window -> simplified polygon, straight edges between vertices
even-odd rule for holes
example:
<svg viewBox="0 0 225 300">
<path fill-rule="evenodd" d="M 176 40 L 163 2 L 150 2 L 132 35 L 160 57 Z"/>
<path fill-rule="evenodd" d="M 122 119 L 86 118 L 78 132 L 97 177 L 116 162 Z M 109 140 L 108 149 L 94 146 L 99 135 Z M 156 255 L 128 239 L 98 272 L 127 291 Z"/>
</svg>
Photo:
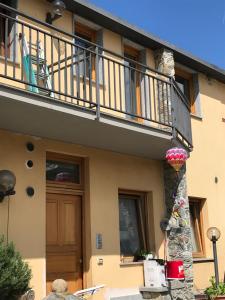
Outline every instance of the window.
<svg viewBox="0 0 225 300">
<path fill-rule="evenodd" d="M 47 153 L 46 166 L 46 180 L 48 184 L 48 185 L 55 186 L 67 187 L 74 188 L 81 187 L 83 183 L 82 172 L 82 159 L 71 156 L 65 156 L 60 154 L 52 153 Z"/>
<path fill-rule="evenodd" d="M 178 86 L 183 93 L 186 97 L 187 98 L 189 107 L 190 107 L 191 113 L 195 113 L 195 106 L 194 95 L 193 78 L 193 74 L 184 71 L 176 68 L 175 73 L 175 80 Z"/>
<path fill-rule="evenodd" d="M 2 15 L 1 14 L 15 18 L 15 13 L 9 12 L 9 11 L 2 8 L 0 8 L 0 52 L 0 56 L 6 56 L 10 58 L 12 52 L 11 50 L 13 44 L 15 47 L 15 43 L 12 42 L 15 40 L 16 35 L 16 31 L 14 21 Z M 10 6 L 14 8 L 17 8 L 17 0 L 0 0 L 0 3 Z"/>
<path fill-rule="evenodd" d="M 46 163 L 46 179 L 52 181 L 61 182 L 65 182 L 80 183 L 80 165 L 75 163 L 71 163 L 53 160 L 47 160 Z"/>
<path fill-rule="evenodd" d="M 187 98 L 189 101 L 190 97 L 190 88 L 189 84 L 190 86 L 189 80 L 182 77 L 178 75 L 176 75 L 176 82 L 178 85 L 180 89 Z"/>
<path fill-rule="evenodd" d="M 75 43 L 78 47 L 76 49 L 76 56 L 75 63 L 79 69 L 76 72 L 77 75 L 88 77 L 94 80 L 96 79 L 95 72 L 95 54 L 93 53 L 95 50 L 95 46 L 92 45 L 88 42 L 95 43 L 96 41 L 96 32 L 93 30 L 79 23 L 75 23 L 75 34 L 77 37 L 75 41 Z M 80 37 L 81 39 L 78 38 Z"/>
<path fill-rule="evenodd" d="M 149 201 L 144 193 L 119 193 L 119 216 L 120 238 L 120 252 L 122 256 L 127 256 L 131 257 L 138 253 L 141 250 L 146 250 L 150 251 L 150 240 L 153 239 L 152 232 L 152 219 L 150 215 L 152 210 L 151 207 L 151 201 Z M 152 240 L 151 247 L 153 243 Z"/>
<path fill-rule="evenodd" d="M 204 199 L 194 198 L 189 198 L 190 215 L 191 235 L 193 251 L 193 257 L 200 257 L 204 256 L 204 248 L 203 229 L 202 208 L 204 203 Z"/>
</svg>

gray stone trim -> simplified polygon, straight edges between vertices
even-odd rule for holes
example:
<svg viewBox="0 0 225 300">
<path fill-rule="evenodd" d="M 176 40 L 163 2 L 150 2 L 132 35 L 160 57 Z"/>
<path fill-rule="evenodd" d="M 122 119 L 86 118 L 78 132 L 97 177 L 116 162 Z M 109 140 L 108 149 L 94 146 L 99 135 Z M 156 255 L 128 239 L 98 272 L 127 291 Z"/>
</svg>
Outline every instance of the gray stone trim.
<svg viewBox="0 0 225 300">
<path fill-rule="evenodd" d="M 158 288 L 150 287 L 140 287 L 139 290 L 141 292 L 158 292 L 156 293 L 168 292 L 168 287 L 162 287 Z"/>
<path fill-rule="evenodd" d="M 194 264 L 199 263 L 209 263 L 214 262 L 214 259 L 212 258 L 193 258 L 193 263 L 196 263 Z"/>
<path fill-rule="evenodd" d="M 120 267 L 133 266 L 137 266 L 142 265 L 143 267 L 143 261 L 139 261 L 141 262 L 128 262 L 120 263 Z"/>
<path fill-rule="evenodd" d="M 155 58 L 155 63 L 157 71 L 158 71 L 172 77 L 175 75 L 175 65 L 173 53 L 171 50 L 164 48 L 159 48 L 161 49 L 157 49 L 154 54 Z"/>
</svg>

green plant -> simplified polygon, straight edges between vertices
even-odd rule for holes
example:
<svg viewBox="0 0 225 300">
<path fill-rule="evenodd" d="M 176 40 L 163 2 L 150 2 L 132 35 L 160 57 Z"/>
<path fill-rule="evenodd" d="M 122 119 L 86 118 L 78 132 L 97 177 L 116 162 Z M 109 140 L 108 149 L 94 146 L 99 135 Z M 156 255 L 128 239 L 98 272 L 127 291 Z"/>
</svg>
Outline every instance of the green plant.
<svg viewBox="0 0 225 300">
<path fill-rule="evenodd" d="M 205 293 L 210 299 L 214 299 L 218 296 L 225 295 L 225 283 L 222 282 L 217 285 L 216 284 L 215 277 L 211 277 L 210 281 L 211 285 L 210 287 L 206 288 Z"/>
<path fill-rule="evenodd" d="M 139 253 L 140 256 L 148 256 L 146 255 L 151 254 L 153 253 L 146 250 L 141 249 Z"/>
<path fill-rule="evenodd" d="M 137 252 L 135 255 L 137 258 L 144 258 L 145 259 L 148 255 L 153 254 L 151 251 L 147 251 L 147 250 L 142 249 L 138 251 Z"/>
<path fill-rule="evenodd" d="M 4 237 L 0 237 L 0 296 L 0 300 L 16 300 L 28 290 L 29 290 L 29 282 L 32 276 L 31 271 L 27 263 L 23 261 L 23 260 L 19 252 L 16 251 L 13 243 L 11 241 L 8 245 L 4 240 Z"/>
</svg>

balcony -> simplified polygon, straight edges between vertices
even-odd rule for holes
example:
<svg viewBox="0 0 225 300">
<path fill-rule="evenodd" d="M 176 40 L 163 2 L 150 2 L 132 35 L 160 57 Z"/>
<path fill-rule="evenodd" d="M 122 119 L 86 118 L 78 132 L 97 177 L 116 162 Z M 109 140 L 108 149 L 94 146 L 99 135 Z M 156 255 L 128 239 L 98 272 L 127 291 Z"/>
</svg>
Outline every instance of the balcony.
<svg viewBox="0 0 225 300">
<path fill-rule="evenodd" d="M 192 145 L 190 114 L 187 100 L 173 79 L 142 64 L 112 52 L 72 34 L 65 32 L 43 22 L 30 17 L 21 12 L 0 4 L 4 12 L 0 12 L 0 21 L 4 30 L 4 37 L 1 42 L 0 51 L 0 106 L 1 112 L 0 127 L 6 129 L 23 133 L 75 143 L 129 154 L 161 159 L 167 148 L 173 145 L 181 145 L 191 151 Z"/>
</svg>

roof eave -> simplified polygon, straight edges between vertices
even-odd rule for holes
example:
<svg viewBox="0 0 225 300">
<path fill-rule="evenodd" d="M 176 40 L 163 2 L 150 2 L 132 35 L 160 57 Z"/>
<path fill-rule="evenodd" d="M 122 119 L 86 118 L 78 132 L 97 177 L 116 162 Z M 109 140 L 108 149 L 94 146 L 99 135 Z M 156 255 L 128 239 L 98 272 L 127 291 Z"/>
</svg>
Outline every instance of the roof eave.
<svg viewBox="0 0 225 300">
<path fill-rule="evenodd" d="M 89 20 L 117 33 L 142 45 L 149 48 L 156 49 L 161 47 L 165 47 L 174 51 L 175 61 L 181 64 L 187 65 L 189 67 L 194 69 L 199 72 L 201 72 L 222 82 L 225 83 L 225 71 L 196 57 L 191 54 L 184 51 L 178 48 L 174 45 L 164 41 L 144 31 L 133 25 L 128 23 L 120 18 L 116 17 L 109 13 L 84 0 L 64 0 L 66 5 L 67 9 Z"/>
</svg>

